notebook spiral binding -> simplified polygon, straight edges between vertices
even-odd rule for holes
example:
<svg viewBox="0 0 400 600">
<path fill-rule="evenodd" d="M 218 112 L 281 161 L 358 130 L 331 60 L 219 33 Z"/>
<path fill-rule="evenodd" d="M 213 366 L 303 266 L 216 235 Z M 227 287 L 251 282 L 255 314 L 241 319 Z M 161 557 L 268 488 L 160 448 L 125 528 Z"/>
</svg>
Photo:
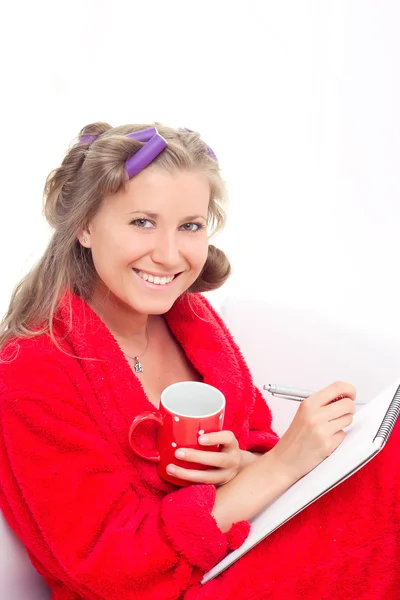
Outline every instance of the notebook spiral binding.
<svg viewBox="0 0 400 600">
<path fill-rule="evenodd" d="M 384 417 L 376 435 L 374 441 L 378 438 L 383 439 L 383 442 L 386 443 L 392 431 L 399 416 L 400 412 L 400 386 L 399 386 L 394 396 Z"/>
</svg>

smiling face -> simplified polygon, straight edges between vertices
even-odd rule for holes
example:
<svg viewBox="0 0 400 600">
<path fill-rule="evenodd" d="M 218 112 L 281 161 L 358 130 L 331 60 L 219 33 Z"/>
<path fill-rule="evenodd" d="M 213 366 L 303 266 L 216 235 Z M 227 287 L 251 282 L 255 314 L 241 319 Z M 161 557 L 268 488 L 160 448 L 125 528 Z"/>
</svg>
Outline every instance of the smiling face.
<svg viewBox="0 0 400 600">
<path fill-rule="evenodd" d="M 141 314 L 163 314 L 169 310 L 177 298 L 190 287 L 200 274 L 207 258 L 208 248 L 207 218 L 210 193 L 209 183 L 204 175 L 195 172 L 179 171 L 172 173 L 155 168 L 147 168 L 129 181 L 125 189 L 104 198 L 100 209 L 83 234 L 87 240 L 84 245 L 91 248 L 94 265 L 103 287 L 107 288 L 118 302 L 123 303 L 124 307 Z"/>
</svg>

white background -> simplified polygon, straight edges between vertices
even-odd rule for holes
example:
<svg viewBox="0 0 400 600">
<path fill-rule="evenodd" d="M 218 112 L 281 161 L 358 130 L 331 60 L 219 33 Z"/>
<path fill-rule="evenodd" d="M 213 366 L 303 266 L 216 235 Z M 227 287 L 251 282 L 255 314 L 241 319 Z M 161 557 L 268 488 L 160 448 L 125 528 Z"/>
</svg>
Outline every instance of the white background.
<svg viewBox="0 0 400 600">
<path fill-rule="evenodd" d="M 228 227 L 216 242 L 230 255 L 235 275 L 223 289 L 210 295 L 217 307 L 227 293 L 234 291 L 331 315 L 333 319 L 397 338 L 399 329 L 398 247 L 400 130 L 399 35 L 400 3 L 395 0 L 204 0 L 199 4 L 184 0 L 23 1 L 1 8 L 1 81 L 2 85 L 0 239 L 1 272 L 0 313 L 4 314 L 13 286 L 44 250 L 49 231 L 41 216 L 41 195 L 46 174 L 58 164 L 72 139 L 86 123 L 101 120 L 114 125 L 155 120 L 200 131 L 219 158 L 231 194 Z"/>
</svg>

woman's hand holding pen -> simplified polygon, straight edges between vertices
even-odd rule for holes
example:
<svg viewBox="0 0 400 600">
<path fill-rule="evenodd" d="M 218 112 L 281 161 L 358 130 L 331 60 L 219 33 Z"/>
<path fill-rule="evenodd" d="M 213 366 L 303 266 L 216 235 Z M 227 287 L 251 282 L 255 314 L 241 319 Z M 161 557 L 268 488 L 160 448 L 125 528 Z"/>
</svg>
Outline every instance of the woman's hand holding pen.
<svg viewBox="0 0 400 600">
<path fill-rule="evenodd" d="M 251 519 L 288 489 L 292 485 L 318 465 L 338 447 L 345 437 L 344 428 L 352 423 L 354 411 L 355 388 L 347 383 L 338 382 L 312 394 L 299 405 L 299 409 L 292 423 L 279 442 L 269 451 L 245 467 L 228 483 L 217 489 L 216 499 L 212 513 L 222 531 L 228 531 L 232 524 L 239 521 Z"/>
<path fill-rule="evenodd" d="M 291 475 L 295 481 L 307 474 L 334 451 L 338 447 L 345 437 L 344 428 L 351 424 L 355 410 L 354 402 L 356 393 L 355 389 L 350 383 L 336 382 L 310 396 L 301 403 L 293 421 L 279 442 L 271 451 L 283 471 Z"/>
</svg>

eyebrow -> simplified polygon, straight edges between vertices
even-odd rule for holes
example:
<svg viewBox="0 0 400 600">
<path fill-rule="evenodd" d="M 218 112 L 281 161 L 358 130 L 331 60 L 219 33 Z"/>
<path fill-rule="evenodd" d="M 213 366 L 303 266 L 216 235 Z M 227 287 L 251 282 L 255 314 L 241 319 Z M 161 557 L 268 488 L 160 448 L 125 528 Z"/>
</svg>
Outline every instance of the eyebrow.
<svg viewBox="0 0 400 600">
<path fill-rule="evenodd" d="M 151 212 L 144 210 L 137 210 L 129 213 L 127 214 L 146 214 L 144 215 L 151 217 L 149 218 L 157 219 L 160 215 L 157 213 Z M 193 220 L 198 219 L 202 219 L 205 221 L 207 221 L 206 217 L 205 217 L 201 215 L 189 215 L 191 216 L 184 217 L 183 221 L 184 220 L 190 221 Z"/>
</svg>

